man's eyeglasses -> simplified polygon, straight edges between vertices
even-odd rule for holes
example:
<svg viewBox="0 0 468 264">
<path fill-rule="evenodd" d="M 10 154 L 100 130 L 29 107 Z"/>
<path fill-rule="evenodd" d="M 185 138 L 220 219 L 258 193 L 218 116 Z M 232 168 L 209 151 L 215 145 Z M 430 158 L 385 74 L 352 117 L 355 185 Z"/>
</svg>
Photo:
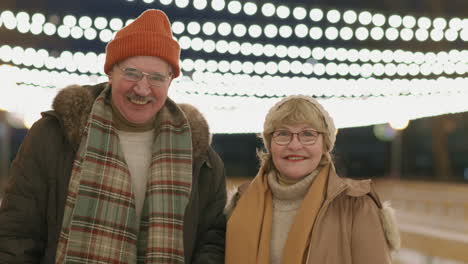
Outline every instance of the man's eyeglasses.
<svg viewBox="0 0 468 264">
<path fill-rule="evenodd" d="M 159 87 L 167 85 L 167 83 L 170 79 L 170 75 L 166 76 L 160 73 L 148 73 L 132 68 L 123 68 L 122 69 L 120 65 L 117 65 L 119 69 L 120 69 L 125 80 L 135 82 L 141 81 L 143 77 L 146 76 L 148 83 L 152 86 Z"/>
<path fill-rule="evenodd" d="M 301 144 L 306 145 L 313 145 L 316 141 L 321 132 L 315 130 L 309 129 L 296 133 L 293 133 L 287 130 L 277 130 L 272 133 L 272 138 L 275 143 L 279 145 L 285 145 L 289 144 L 292 140 L 294 135 L 297 135 L 299 140 Z"/>
</svg>

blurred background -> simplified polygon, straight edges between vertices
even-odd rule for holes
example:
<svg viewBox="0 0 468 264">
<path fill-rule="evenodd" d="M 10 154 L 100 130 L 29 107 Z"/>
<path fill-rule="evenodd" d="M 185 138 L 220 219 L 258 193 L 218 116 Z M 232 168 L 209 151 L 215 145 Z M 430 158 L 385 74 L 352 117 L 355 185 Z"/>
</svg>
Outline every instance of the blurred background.
<svg viewBox="0 0 468 264">
<path fill-rule="evenodd" d="M 155 8 L 165 11 L 171 20 L 174 37 L 181 45 L 181 75 L 172 85 L 170 95 L 176 102 L 188 102 L 198 107 L 208 120 L 213 136 L 213 146 L 225 161 L 228 180 L 231 187 L 254 177 L 258 168 L 256 150 L 262 147 L 258 137 L 267 110 L 284 96 L 301 93 L 315 97 L 327 108 L 339 128 L 334 156 L 339 174 L 345 177 L 374 179 L 384 200 L 390 200 L 397 211 L 397 217 L 402 235 L 402 249 L 393 256 L 396 264 L 468 264 L 468 0 L 384 0 L 380 1 L 362 0 L 282 0 L 257 1 L 217 0 L 83 0 L 79 1 L 55 0 L 1 0 L 0 5 L 0 180 L 2 188 L 8 178 L 8 168 L 29 128 L 40 116 L 40 112 L 50 109 L 53 98 L 60 89 L 72 84 L 94 84 L 108 80 L 103 71 L 106 45 L 120 29 L 146 9 Z"/>
</svg>

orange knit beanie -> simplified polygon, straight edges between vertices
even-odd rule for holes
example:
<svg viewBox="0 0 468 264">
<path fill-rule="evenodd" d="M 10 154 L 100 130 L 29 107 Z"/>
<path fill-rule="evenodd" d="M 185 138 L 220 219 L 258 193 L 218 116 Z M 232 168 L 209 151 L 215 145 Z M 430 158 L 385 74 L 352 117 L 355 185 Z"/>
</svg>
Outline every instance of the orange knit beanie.
<svg viewBox="0 0 468 264">
<path fill-rule="evenodd" d="M 168 18 L 162 10 L 151 9 L 145 11 L 131 23 L 117 32 L 115 38 L 109 42 L 106 48 L 106 59 L 104 67 L 105 74 L 109 74 L 114 64 L 129 57 L 136 56 L 149 56 L 160 57 L 169 63 L 173 69 L 173 78 L 177 77 L 180 73 L 179 61 L 180 49 L 178 42 L 173 39 L 170 23 Z"/>
</svg>

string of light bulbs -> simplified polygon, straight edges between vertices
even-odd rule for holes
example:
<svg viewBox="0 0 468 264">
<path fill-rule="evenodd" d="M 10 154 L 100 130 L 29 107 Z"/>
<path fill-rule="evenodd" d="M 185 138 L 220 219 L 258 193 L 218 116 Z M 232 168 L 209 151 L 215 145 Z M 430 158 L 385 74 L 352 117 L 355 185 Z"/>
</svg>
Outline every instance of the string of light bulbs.
<svg viewBox="0 0 468 264">
<path fill-rule="evenodd" d="M 253 61 L 242 61 L 235 59 L 231 61 L 223 60 L 210 60 L 185 58 L 181 62 L 181 69 L 186 72 L 198 71 L 243 73 L 248 74 L 301 74 L 307 76 L 312 74 L 316 75 L 365 76 L 416 76 L 420 74 L 425 76 L 432 75 L 465 75 L 468 70 L 468 51 L 453 50 L 436 54 L 432 52 L 425 53 L 414 53 L 398 50 L 394 52 L 387 50 L 383 52 L 376 50 L 370 51 L 366 49 L 348 51 L 341 49 L 314 47 L 310 53 L 311 59 L 304 60 L 298 59 L 294 60 L 266 61 L 259 60 Z M 59 69 L 65 69 L 70 72 L 76 72 L 98 74 L 103 74 L 102 69 L 105 59 L 105 53 L 97 54 L 93 52 L 76 52 L 64 51 L 57 57 L 49 56 L 50 52 L 43 49 L 36 50 L 32 48 L 12 47 L 4 44 L 0 49 L 0 60 L 18 65 L 32 66 L 36 68 Z M 393 60 L 390 54 L 395 55 Z M 344 63 L 348 60 L 352 63 Z"/>
<path fill-rule="evenodd" d="M 276 17 L 282 20 L 292 18 L 298 21 L 302 21 L 308 18 L 312 22 L 318 22 L 325 20 L 332 24 L 343 22 L 347 24 L 351 24 L 358 23 L 365 26 L 372 24 L 379 26 L 387 24 L 391 27 L 397 28 L 399 27 L 412 28 L 417 25 L 421 28 L 429 28 L 432 26 L 438 29 L 442 29 L 449 25 L 450 27 L 457 28 L 463 23 L 461 19 L 456 17 L 450 19 L 442 17 L 437 17 L 432 19 L 425 16 L 403 15 L 395 14 L 385 15 L 380 12 L 373 12 L 366 10 L 339 10 L 332 8 L 327 10 L 318 6 L 309 8 L 299 5 L 294 6 L 283 3 L 278 5 L 272 2 L 263 3 L 260 8 L 255 2 L 230 0 L 227 4 L 225 0 L 212 0 L 209 6 L 206 0 L 195 0 L 191 1 L 185 0 L 162 0 L 158 1 L 152 0 L 143 0 L 144 3 L 149 4 L 156 2 L 166 6 L 174 4 L 175 6 L 183 9 L 189 7 L 190 1 L 194 8 L 201 11 L 211 7 L 211 11 L 220 12 L 224 10 L 228 11 L 232 15 L 242 15 L 247 17 L 260 14 L 266 18 Z M 138 2 L 134 0 L 127 0 L 127 2 Z"/>
<path fill-rule="evenodd" d="M 194 35 L 201 33 L 210 36 L 216 33 L 224 37 L 230 36 L 240 38 L 248 37 L 255 39 L 263 35 L 270 39 L 279 38 L 287 39 L 294 37 L 301 39 L 308 37 L 313 40 L 325 39 L 334 40 L 339 38 L 343 41 L 356 40 L 363 41 L 369 39 L 376 41 L 385 40 L 394 41 L 400 39 L 407 42 L 414 38 L 419 41 L 425 41 L 429 39 L 438 42 L 444 39 L 450 42 L 458 40 L 468 41 L 468 25 L 462 19 L 455 19 L 447 27 L 441 23 L 434 23 L 433 30 L 422 22 L 418 30 L 411 27 L 393 27 L 383 28 L 381 24 L 361 26 L 354 28 L 347 26 L 339 27 L 333 23 L 329 25 L 319 25 L 313 24 L 309 26 L 303 23 L 294 25 L 285 24 L 281 25 L 270 24 L 264 25 L 255 24 L 249 25 L 238 23 L 233 25 L 227 22 L 215 22 L 207 21 L 202 24 L 197 21 L 182 22 L 174 20 L 173 29 L 175 35 L 181 35 L 187 27 L 187 33 Z M 61 24 L 46 22 L 45 16 L 40 13 L 31 14 L 22 11 L 15 14 L 9 10 L 4 10 L 0 16 L 0 27 L 2 22 L 6 28 L 11 30 L 15 29 L 24 34 L 30 32 L 35 35 L 42 34 L 52 35 L 56 34 L 62 38 L 72 38 L 77 39 L 84 38 L 91 40 L 98 38 L 103 42 L 107 42 L 111 40 L 116 32 L 133 19 L 128 19 L 125 23 L 119 18 L 108 19 L 103 17 L 93 19 L 88 16 L 82 16 L 78 18 L 72 15 L 65 15 Z"/>
<path fill-rule="evenodd" d="M 360 78 L 356 79 L 336 78 L 329 79 L 319 78 L 286 77 L 270 76 L 263 77 L 257 76 L 225 74 L 203 72 L 199 72 L 193 77 L 184 76 L 173 81 L 178 90 L 190 94 L 197 94 L 235 96 L 275 97 L 307 92 L 322 97 L 371 97 L 409 95 L 422 96 L 434 94 L 448 94 L 464 92 L 468 92 L 468 87 L 466 87 L 467 77 L 410 80 L 404 79 L 390 79 Z M 5 79 L 12 83 L 25 83 L 42 87 L 48 87 L 52 89 L 59 89 L 74 84 L 94 84 L 107 81 L 107 76 L 80 74 L 63 71 L 52 71 L 31 69 L 12 66 L 0 66 L 0 72 Z"/>
</svg>

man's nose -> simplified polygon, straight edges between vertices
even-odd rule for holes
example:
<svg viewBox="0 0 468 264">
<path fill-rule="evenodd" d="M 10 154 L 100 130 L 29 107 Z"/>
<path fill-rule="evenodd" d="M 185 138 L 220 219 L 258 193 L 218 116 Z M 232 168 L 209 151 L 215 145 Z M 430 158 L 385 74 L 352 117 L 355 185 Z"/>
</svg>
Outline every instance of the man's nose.
<svg viewBox="0 0 468 264">
<path fill-rule="evenodd" d="M 148 96 L 151 92 L 151 88 L 150 90 L 151 85 L 149 83 L 147 79 L 147 78 L 146 74 L 141 80 L 137 82 L 135 88 L 134 86 L 134 91 L 137 95 L 142 96 Z"/>
</svg>

